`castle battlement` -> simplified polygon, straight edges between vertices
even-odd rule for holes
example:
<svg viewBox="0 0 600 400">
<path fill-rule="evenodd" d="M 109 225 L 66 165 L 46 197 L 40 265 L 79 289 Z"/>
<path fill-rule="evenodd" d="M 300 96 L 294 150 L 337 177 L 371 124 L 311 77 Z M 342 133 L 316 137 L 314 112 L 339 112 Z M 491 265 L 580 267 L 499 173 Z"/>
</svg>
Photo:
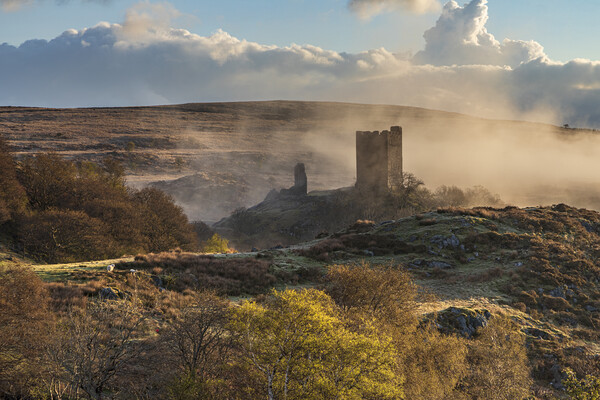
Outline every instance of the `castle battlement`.
<svg viewBox="0 0 600 400">
<path fill-rule="evenodd" d="M 390 130 L 378 131 L 356 131 L 357 178 L 356 189 L 369 193 L 380 194 L 387 192 L 398 192 L 402 187 L 402 128 L 398 126 L 392 126 Z"/>
</svg>

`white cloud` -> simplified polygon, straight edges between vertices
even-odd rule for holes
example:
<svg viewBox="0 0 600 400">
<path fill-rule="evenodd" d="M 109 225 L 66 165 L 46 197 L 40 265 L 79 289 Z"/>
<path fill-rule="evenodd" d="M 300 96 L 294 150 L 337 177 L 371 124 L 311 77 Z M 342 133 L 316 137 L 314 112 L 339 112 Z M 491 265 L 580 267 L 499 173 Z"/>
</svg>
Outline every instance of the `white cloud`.
<svg viewBox="0 0 600 400">
<path fill-rule="evenodd" d="M 527 62 L 539 58 L 546 58 L 542 47 L 539 43 L 532 41 L 522 41 L 505 39 L 503 43 L 498 42 L 493 35 L 488 32 L 485 26 L 488 20 L 487 0 L 474 0 L 461 8 L 455 0 L 450 0 L 444 7 L 441 16 L 435 26 L 425 32 L 426 46 L 424 50 L 417 53 L 415 57 L 415 62 L 437 65 L 454 65 L 487 64 L 516 66 L 523 62 Z"/>
<path fill-rule="evenodd" d="M 600 63 L 581 59 L 563 63 L 549 61 L 537 43 L 508 40 L 500 43 L 486 31 L 487 9 L 483 0 L 474 0 L 463 8 L 452 2 L 447 5 L 435 28 L 428 32 L 428 46 L 412 60 L 405 55 L 392 53 L 382 48 L 356 54 L 340 53 L 309 45 L 271 46 L 240 39 L 220 30 L 209 36 L 202 36 L 170 27 L 170 19 L 178 13 L 166 5 L 149 9 L 139 6 L 128 13 L 124 24 L 101 23 L 91 28 L 67 31 L 50 41 L 30 40 L 18 47 L 0 44 L 0 105 L 76 106 L 117 106 L 212 101 L 283 99 L 343 101 L 413 105 L 497 118 L 535 118 L 551 122 L 600 127 Z"/>
<path fill-rule="evenodd" d="M 419 14 L 438 11 L 440 8 L 440 3 L 436 0 L 349 0 L 348 7 L 362 18 L 370 18 L 375 15 L 386 12 L 401 10 L 407 11 Z"/>
</svg>

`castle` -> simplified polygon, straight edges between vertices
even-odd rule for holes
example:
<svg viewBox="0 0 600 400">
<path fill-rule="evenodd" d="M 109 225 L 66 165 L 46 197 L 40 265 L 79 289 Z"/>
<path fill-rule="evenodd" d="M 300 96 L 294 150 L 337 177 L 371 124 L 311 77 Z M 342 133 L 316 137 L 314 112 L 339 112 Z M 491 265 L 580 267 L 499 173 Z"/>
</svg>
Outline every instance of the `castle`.
<svg viewBox="0 0 600 400">
<path fill-rule="evenodd" d="M 402 128 L 398 126 L 392 126 L 389 131 L 385 130 L 381 132 L 377 131 L 356 131 L 356 144 L 357 178 L 356 187 L 360 192 L 375 194 L 382 194 L 388 192 L 394 193 L 399 191 L 402 187 L 403 182 L 402 175 Z"/>
</svg>

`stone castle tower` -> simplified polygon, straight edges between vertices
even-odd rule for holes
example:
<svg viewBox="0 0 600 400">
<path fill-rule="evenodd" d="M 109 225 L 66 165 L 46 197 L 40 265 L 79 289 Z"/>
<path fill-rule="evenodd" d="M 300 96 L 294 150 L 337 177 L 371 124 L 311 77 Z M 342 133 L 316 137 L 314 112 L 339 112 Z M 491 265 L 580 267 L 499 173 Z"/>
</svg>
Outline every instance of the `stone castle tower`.
<svg viewBox="0 0 600 400">
<path fill-rule="evenodd" d="M 356 131 L 356 138 L 357 176 L 356 189 L 367 193 L 380 194 L 387 192 L 398 192 L 402 187 L 402 128 L 398 126 L 392 126 L 389 131 Z"/>
</svg>

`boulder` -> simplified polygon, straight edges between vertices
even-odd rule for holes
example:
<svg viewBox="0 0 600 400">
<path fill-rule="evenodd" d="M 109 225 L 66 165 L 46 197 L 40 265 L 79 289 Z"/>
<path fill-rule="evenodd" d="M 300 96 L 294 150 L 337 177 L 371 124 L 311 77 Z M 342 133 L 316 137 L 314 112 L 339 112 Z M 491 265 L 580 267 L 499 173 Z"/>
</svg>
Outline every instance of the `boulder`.
<svg viewBox="0 0 600 400">
<path fill-rule="evenodd" d="M 105 288 L 100 289 L 99 293 L 98 293 L 101 300 L 117 300 L 123 297 L 122 296 L 122 295 L 118 289 L 109 287 L 105 287 Z"/>
<path fill-rule="evenodd" d="M 438 313 L 436 321 L 440 330 L 446 333 L 457 333 L 466 338 L 472 338 L 479 328 L 485 327 L 491 317 L 491 313 L 487 310 L 475 310 L 464 308 L 451 307 Z"/>
</svg>

